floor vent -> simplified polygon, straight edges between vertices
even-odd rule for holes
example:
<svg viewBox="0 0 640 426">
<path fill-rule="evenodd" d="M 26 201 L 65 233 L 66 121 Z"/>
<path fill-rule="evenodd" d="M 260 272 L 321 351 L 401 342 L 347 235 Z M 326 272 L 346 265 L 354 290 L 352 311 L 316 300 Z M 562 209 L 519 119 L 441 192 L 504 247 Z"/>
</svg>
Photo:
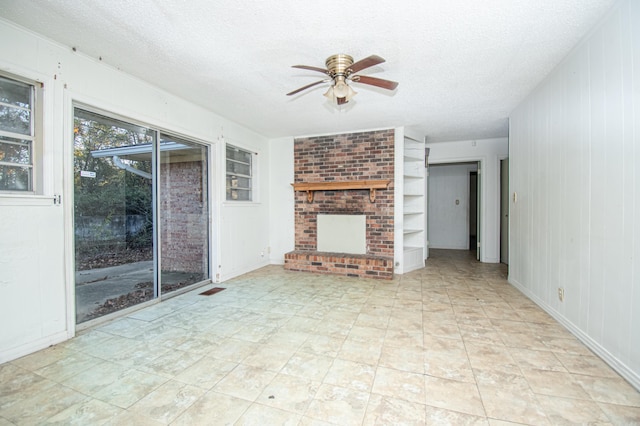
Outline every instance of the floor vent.
<svg viewBox="0 0 640 426">
<path fill-rule="evenodd" d="M 223 290 L 225 290 L 225 288 L 215 287 L 213 288 L 208 290 L 201 293 L 200 294 L 200 295 L 209 296 L 217 293 Z"/>
</svg>

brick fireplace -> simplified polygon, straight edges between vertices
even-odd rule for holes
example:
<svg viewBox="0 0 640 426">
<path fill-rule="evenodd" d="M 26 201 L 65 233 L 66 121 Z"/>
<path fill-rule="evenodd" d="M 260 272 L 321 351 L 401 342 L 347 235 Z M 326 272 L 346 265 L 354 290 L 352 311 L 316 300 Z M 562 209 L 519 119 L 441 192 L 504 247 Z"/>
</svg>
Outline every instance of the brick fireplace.
<svg viewBox="0 0 640 426">
<path fill-rule="evenodd" d="M 294 183 L 343 182 L 385 180 L 389 182 L 386 188 L 375 190 L 375 201 L 371 201 L 371 192 L 367 189 L 328 190 L 316 190 L 310 202 L 306 191 L 295 191 L 295 250 L 285 255 L 285 269 L 387 279 L 393 278 L 394 233 L 394 129 L 296 139 L 294 143 Z M 317 250 L 317 214 L 340 215 L 366 215 L 366 254 L 357 254 L 321 252 Z"/>
</svg>

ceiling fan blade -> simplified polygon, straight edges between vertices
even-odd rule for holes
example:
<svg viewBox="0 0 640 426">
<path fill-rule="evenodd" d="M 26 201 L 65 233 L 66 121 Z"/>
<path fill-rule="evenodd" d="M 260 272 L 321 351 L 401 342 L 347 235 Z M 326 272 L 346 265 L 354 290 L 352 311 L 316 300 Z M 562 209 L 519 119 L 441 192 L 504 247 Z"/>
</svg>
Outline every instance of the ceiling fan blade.
<svg viewBox="0 0 640 426">
<path fill-rule="evenodd" d="M 399 83 L 394 81 L 382 79 L 374 77 L 359 75 L 361 76 L 352 76 L 351 79 L 352 81 L 360 83 L 367 84 L 383 88 L 389 90 L 395 90 Z"/>
<path fill-rule="evenodd" d="M 297 68 L 302 69 L 319 72 L 326 74 L 329 74 L 329 71 L 325 69 L 317 67 L 310 66 L 304 65 L 295 65 L 291 67 L 293 68 Z"/>
<path fill-rule="evenodd" d="M 304 90 L 317 85 L 325 82 L 325 80 L 322 80 L 315 82 L 302 87 L 295 90 L 289 93 L 287 93 L 287 96 L 293 95 Z"/>
<path fill-rule="evenodd" d="M 376 55 L 372 55 L 368 57 L 360 60 L 356 62 L 349 67 L 349 71 L 350 69 L 352 74 L 362 70 L 381 63 L 385 62 L 386 60 Z"/>
</svg>

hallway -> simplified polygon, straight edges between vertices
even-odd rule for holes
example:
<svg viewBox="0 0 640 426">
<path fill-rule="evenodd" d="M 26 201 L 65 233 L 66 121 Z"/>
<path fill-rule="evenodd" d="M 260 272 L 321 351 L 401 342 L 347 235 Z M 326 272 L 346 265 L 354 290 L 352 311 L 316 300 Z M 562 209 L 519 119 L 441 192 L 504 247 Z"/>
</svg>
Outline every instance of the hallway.
<svg viewBox="0 0 640 426">
<path fill-rule="evenodd" d="M 468 251 L 432 250 L 426 268 L 386 281 L 372 280 L 284 271 L 281 266 L 269 266 L 218 285 L 226 289 L 211 296 L 199 295 L 210 285 L 85 331 L 69 341 L 0 366 L 0 426 L 15 424 L 257 425 L 492 424 L 521 423 L 534 425 L 580 423 L 619 424 L 640 423 L 640 394 L 566 330 L 506 281 L 506 265 L 477 263 Z"/>
</svg>

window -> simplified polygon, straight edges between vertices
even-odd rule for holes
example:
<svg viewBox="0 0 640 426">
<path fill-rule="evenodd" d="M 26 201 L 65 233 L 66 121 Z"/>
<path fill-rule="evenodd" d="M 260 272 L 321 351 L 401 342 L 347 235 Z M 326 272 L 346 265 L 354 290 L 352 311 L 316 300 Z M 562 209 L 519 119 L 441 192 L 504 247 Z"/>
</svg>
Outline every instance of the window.
<svg viewBox="0 0 640 426">
<path fill-rule="evenodd" d="M 227 145 L 226 150 L 226 199 L 230 201 L 253 201 L 252 180 L 253 163 L 252 160 L 252 152 L 244 150 L 231 145 Z"/>
<path fill-rule="evenodd" d="M 35 106 L 36 98 L 36 87 L 26 82 L 0 75 L 0 191 L 25 192 L 34 192 L 34 152 L 37 148 L 35 144 L 36 140 L 36 110 Z"/>
</svg>

